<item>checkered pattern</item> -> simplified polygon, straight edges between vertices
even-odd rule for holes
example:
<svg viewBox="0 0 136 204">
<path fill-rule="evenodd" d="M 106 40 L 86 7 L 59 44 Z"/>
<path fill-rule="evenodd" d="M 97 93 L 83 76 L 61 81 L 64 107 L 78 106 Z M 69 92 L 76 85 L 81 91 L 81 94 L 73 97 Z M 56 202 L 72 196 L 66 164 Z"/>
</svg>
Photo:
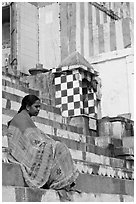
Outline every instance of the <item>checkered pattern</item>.
<svg viewBox="0 0 136 204">
<path fill-rule="evenodd" d="M 89 77 L 89 75 L 88 74 L 84 74 L 79 70 L 75 69 L 70 71 L 60 73 L 60 74 L 58 77 L 56 74 L 55 78 L 55 82 L 56 94 L 55 99 L 56 107 L 62 108 L 61 109 L 62 113 L 63 116 L 68 117 L 73 116 L 77 116 L 83 114 L 85 114 L 92 117 L 96 117 L 97 112 L 96 103 L 96 96 L 92 89 L 91 92 L 89 92 L 87 86 L 86 89 L 86 94 L 83 95 L 82 79 L 86 77 L 85 76 Z"/>
<path fill-rule="evenodd" d="M 74 116 L 81 115 L 83 112 L 82 92 L 81 80 L 78 80 L 76 79 L 78 78 L 80 79 L 80 75 L 77 71 L 76 75 L 71 72 L 68 72 L 70 73 L 64 74 L 62 73 L 59 77 L 55 77 L 56 96 L 56 106 L 61 108 L 63 115 L 63 116 L 67 117 L 70 116 Z"/>
<path fill-rule="evenodd" d="M 90 73 L 95 74 L 93 75 L 98 75 L 98 72 L 97 72 L 92 68 L 87 67 L 83 65 L 70 65 L 72 66 L 67 66 L 55 68 L 52 69 L 52 73 L 61 72 L 63 72 L 69 70 L 82 69 L 82 70 L 87 72 Z"/>
<path fill-rule="evenodd" d="M 95 117 L 96 119 L 97 115 L 97 104 L 96 95 L 92 89 L 91 92 L 87 94 L 84 96 L 83 105 L 84 109 L 83 107 L 84 111 L 84 114 L 89 115 L 89 117 Z"/>
</svg>

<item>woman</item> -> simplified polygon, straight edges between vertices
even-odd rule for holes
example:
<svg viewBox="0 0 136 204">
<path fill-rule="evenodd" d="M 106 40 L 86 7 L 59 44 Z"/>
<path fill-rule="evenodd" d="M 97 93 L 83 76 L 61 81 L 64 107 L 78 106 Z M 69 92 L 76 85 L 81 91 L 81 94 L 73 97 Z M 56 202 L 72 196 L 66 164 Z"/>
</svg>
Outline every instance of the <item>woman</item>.
<svg viewBox="0 0 136 204">
<path fill-rule="evenodd" d="M 78 175 L 78 173 L 74 166 L 73 161 L 68 148 L 62 143 L 55 141 L 48 136 L 43 132 L 37 128 L 31 118 L 33 116 L 37 116 L 39 112 L 40 108 L 40 100 L 37 96 L 33 95 L 27 95 L 23 98 L 21 106 L 18 112 L 14 117 L 8 124 L 8 141 L 10 156 L 16 161 L 20 163 L 26 183 L 31 187 L 39 187 L 37 188 L 43 187 L 55 189 L 66 189 L 71 187 L 74 183 Z"/>
</svg>

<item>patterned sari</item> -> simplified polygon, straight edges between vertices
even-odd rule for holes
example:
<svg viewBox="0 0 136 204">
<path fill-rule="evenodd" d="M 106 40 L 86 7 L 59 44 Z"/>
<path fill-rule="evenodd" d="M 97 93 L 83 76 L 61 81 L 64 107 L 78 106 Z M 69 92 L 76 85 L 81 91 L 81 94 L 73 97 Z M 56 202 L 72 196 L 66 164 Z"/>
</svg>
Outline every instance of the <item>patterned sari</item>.
<svg viewBox="0 0 136 204">
<path fill-rule="evenodd" d="M 10 123 L 8 130 L 8 139 L 9 153 L 10 155 L 9 160 L 12 156 L 12 160 L 16 161 L 20 164 L 26 183 L 31 187 L 36 187 L 40 188 L 46 184 L 49 188 L 56 189 L 64 189 L 70 186 L 75 181 L 78 176 L 78 171 L 75 169 L 71 155 L 66 145 L 60 142 L 55 141 L 48 136 L 36 127 L 34 123 L 28 114 L 25 109 L 18 114 L 14 116 Z"/>
</svg>

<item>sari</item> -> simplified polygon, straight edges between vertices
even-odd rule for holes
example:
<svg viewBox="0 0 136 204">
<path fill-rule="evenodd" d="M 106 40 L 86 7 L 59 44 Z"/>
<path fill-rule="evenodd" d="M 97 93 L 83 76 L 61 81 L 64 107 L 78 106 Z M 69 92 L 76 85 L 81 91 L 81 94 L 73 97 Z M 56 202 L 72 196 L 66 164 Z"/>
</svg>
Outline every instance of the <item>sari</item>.
<svg viewBox="0 0 136 204">
<path fill-rule="evenodd" d="M 68 188 L 74 183 L 78 176 L 78 172 L 75 167 L 69 150 L 66 145 L 60 142 L 56 141 L 51 138 L 46 134 L 36 127 L 36 126 L 29 115 L 26 110 L 22 110 L 20 113 L 16 114 L 10 122 L 8 129 L 8 138 L 9 156 L 9 160 L 13 162 L 14 161 L 19 163 L 21 167 L 25 181 L 29 187 L 35 187 L 39 188 L 45 185 L 51 188 L 56 190 Z"/>
</svg>

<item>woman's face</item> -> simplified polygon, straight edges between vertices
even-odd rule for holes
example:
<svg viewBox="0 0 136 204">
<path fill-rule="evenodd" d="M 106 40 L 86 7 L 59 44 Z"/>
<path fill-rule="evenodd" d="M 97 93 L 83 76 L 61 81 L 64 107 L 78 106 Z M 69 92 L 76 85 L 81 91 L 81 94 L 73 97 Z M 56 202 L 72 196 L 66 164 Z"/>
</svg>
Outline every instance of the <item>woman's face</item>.
<svg viewBox="0 0 136 204">
<path fill-rule="evenodd" d="M 31 116 L 37 116 L 40 110 L 40 100 L 36 100 L 38 101 L 34 101 L 36 102 L 30 106 L 27 107 L 27 110 L 31 118 Z"/>
</svg>

